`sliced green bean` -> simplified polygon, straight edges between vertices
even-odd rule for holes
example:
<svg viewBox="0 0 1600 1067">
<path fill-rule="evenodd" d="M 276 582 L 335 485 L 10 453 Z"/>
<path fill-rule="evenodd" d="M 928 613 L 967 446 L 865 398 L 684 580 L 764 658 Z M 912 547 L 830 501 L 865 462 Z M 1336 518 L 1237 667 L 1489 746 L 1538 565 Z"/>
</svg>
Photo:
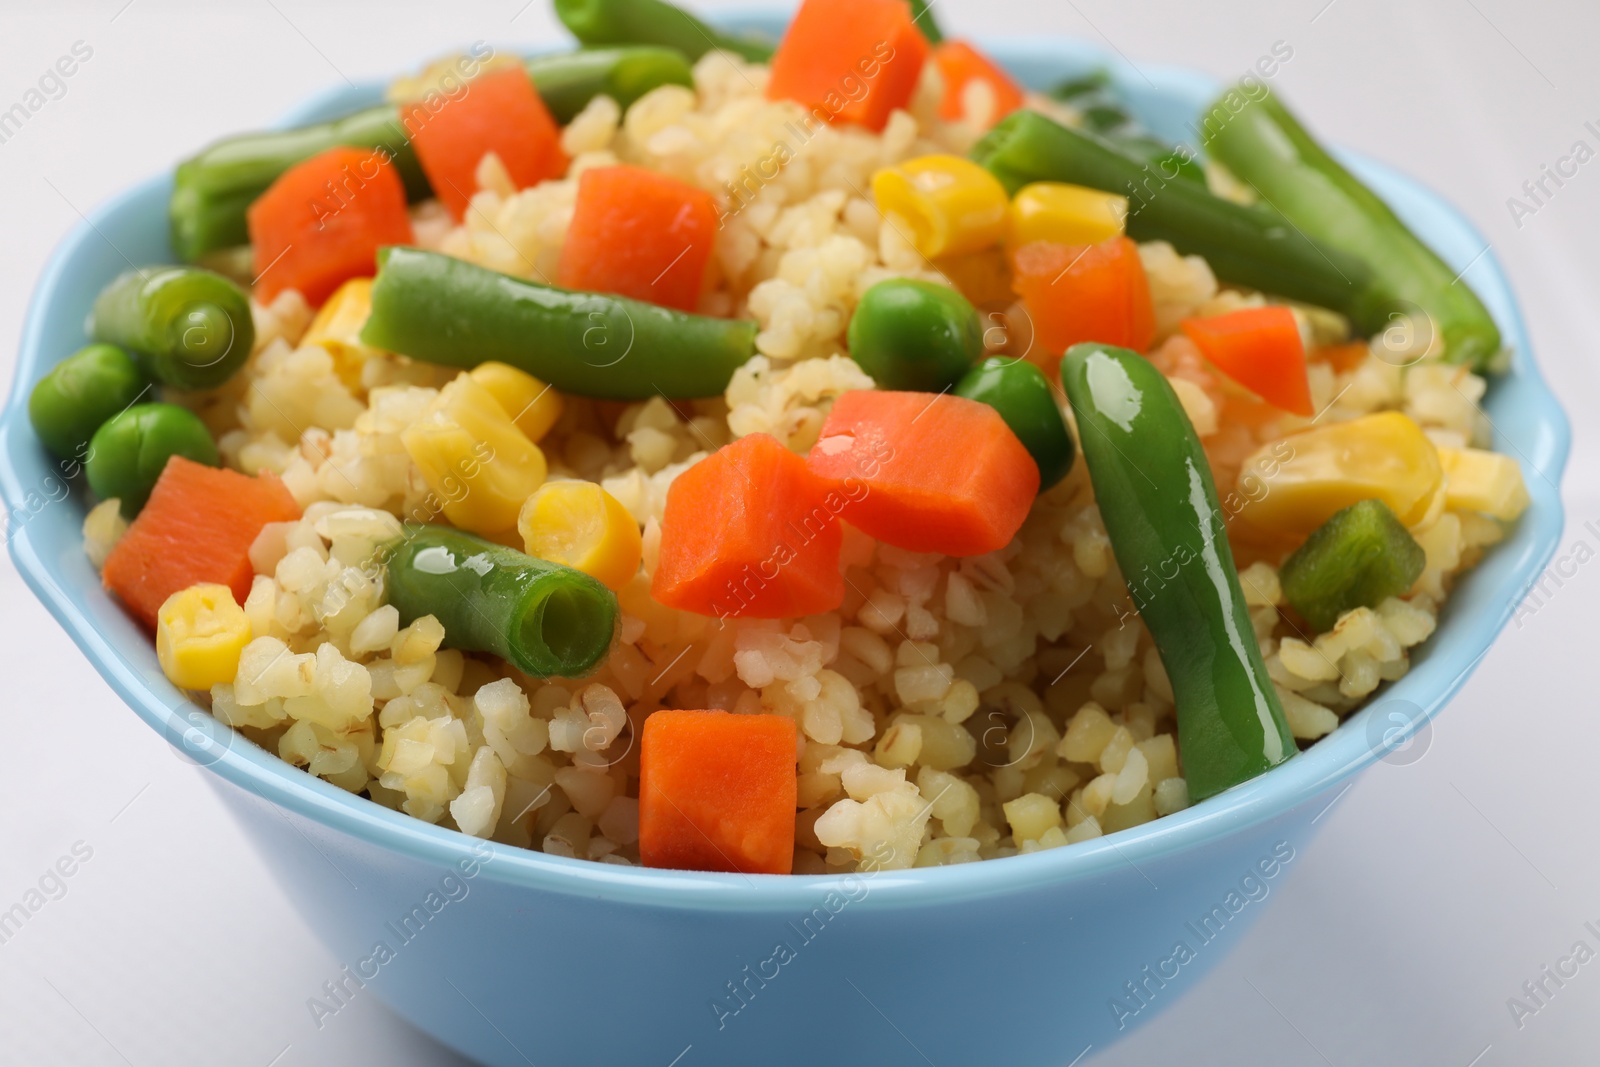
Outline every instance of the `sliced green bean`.
<svg viewBox="0 0 1600 1067">
<path fill-rule="evenodd" d="M 366 344 L 424 361 L 469 369 L 489 360 L 510 364 L 567 393 L 607 399 L 638 400 L 660 395 L 677 400 L 722 394 L 736 369 L 753 356 L 757 323 L 694 315 L 616 296 L 567 290 L 496 272 L 443 254 L 396 245 L 379 251 L 379 269 L 371 296 L 371 312 L 360 337 Z"/>
<path fill-rule="evenodd" d="M 542 560 L 446 526 L 407 524 L 404 535 L 385 550 L 387 595 L 405 626 L 421 616 L 432 615 L 445 627 L 445 647 L 491 653 L 534 677 L 579 677 L 592 671 L 608 653 L 619 611 L 615 595 L 597 580 L 572 568 Z"/>
<path fill-rule="evenodd" d="M 557 17 L 578 40 L 587 46 L 632 44 L 664 46 L 678 50 L 692 61 L 715 49 L 731 52 L 751 62 L 767 62 L 775 49 L 771 43 L 749 35 L 728 33 L 710 25 L 687 11 L 663 0 L 553 0 Z"/>
</svg>

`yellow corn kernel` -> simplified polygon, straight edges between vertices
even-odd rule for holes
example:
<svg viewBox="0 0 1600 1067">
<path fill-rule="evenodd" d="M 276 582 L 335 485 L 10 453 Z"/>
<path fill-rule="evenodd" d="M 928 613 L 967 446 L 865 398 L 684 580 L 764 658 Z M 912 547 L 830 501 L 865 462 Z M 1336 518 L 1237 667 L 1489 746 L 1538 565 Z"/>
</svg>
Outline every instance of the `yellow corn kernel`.
<svg viewBox="0 0 1600 1067">
<path fill-rule="evenodd" d="M 237 604 L 229 587 L 221 584 L 198 584 L 169 595 L 158 611 L 156 643 L 158 659 L 165 676 L 178 687 L 193 690 L 208 690 L 215 685 L 231 682 L 235 679 L 242 650 L 252 639 L 252 626 L 242 607 Z"/>
<path fill-rule="evenodd" d="M 520 430 L 536 445 L 549 431 L 563 413 L 562 397 L 548 385 L 530 374 L 503 363 L 491 361 L 479 365 L 470 372 L 471 378 L 490 392 Z"/>
<path fill-rule="evenodd" d="M 595 483 L 574 479 L 548 482 L 526 500 L 517 523 L 527 554 L 580 570 L 614 590 L 622 589 L 636 574 L 642 558 L 642 539 L 639 525 L 618 500 Z"/>
<path fill-rule="evenodd" d="M 1511 456 L 1479 449 L 1439 448 L 1440 457 L 1446 477 L 1446 506 L 1452 510 L 1480 512 L 1504 521 L 1514 520 L 1525 510 L 1530 500 L 1518 463 Z"/>
<path fill-rule="evenodd" d="M 1006 241 L 1008 248 L 1015 249 L 1036 240 L 1071 245 L 1092 245 L 1123 235 L 1129 206 L 1128 198 L 1112 193 L 1059 182 L 1036 182 L 1023 187 L 1011 201 L 1008 212 Z"/>
<path fill-rule="evenodd" d="M 464 372 L 442 389 L 421 419 L 401 433 L 401 441 L 449 521 L 456 527 L 497 540 L 514 532 L 522 504 L 544 481 L 548 470 L 542 451 L 513 423 L 493 394 Z"/>
<path fill-rule="evenodd" d="M 1005 189 L 989 171 L 969 160 L 954 155 L 929 155 L 877 171 L 872 180 L 872 192 L 881 214 L 897 218 L 906 226 L 919 253 L 928 259 L 974 252 L 999 244 L 1004 235 L 1008 200 Z"/>
<path fill-rule="evenodd" d="M 1257 530 L 1287 538 L 1304 538 L 1336 512 L 1359 501 L 1376 498 L 1389 506 L 1404 525 L 1413 526 L 1425 519 L 1444 475 L 1437 449 L 1413 420 L 1399 412 L 1385 412 L 1324 426 L 1266 445 L 1244 463 L 1238 479 L 1239 516 Z"/>
<path fill-rule="evenodd" d="M 373 278 L 359 277 L 348 280 L 338 288 L 318 312 L 300 341 L 302 345 L 320 345 L 328 351 L 334 362 L 336 372 L 343 383 L 352 390 L 360 390 L 362 369 L 367 359 L 382 354 L 379 350 L 363 344 L 358 337 L 370 313 Z"/>
</svg>

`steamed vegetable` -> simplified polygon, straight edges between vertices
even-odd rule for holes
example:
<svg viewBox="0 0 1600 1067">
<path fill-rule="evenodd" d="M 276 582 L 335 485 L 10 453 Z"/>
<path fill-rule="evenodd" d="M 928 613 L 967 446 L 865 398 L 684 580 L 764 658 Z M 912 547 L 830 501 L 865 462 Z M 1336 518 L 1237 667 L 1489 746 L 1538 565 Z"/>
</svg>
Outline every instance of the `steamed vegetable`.
<svg viewBox="0 0 1600 1067">
<path fill-rule="evenodd" d="M 928 259 L 974 253 L 1000 243 L 1005 233 L 1008 201 L 1005 188 L 985 169 L 958 156 L 931 154 L 876 171 L 872 180 L 872 195 L 880 212 L 902 222 L 918 252 Z"/>
<path fill-rule="evenodd" d="M 914 279 L 892 278 L 868 288 L 850 319 L 847 337 L 851 358 L 883 389 L 938 392 L 948 388 L 984 354 L 982 326 L 976 310 L 960 293 L 944 285 Z"/>
<path fill-rule="evenodd" d="M 1138 241 L 1168 240 L 1180 253 L 1204 256 L 1219 279 L 1339 311 L 1349 316 L 1366 335 L 1378 331 L 1387 321 L 1386 302 L 1370 268 L 1357 258 L 1306 237 L 1270 207 L 1241 205 L 1215 196 L 1202 185 L 1182 179 L 1175 170 L 1145 163 L 1091 132 L 1069 129 L 1035 112 L 1022 109 L 1001 122 L 972 150 L 972 157 L 990 169 L 1011 192 L 1036 181 L 1055 181 L 1091 187 L 1129 197 L 1127 235 Z"/>
<path fill-rule="evenodd" d="M 1149 348 L 1155 336 L 1155 321 L 1150 288 L 1136 244 L 1127 238 L 1115 237 L 1097 245 L 1075 246 L 1038 242 L 1018 248 L 1012 257 L 1014 289 L 1022 299 L 1035 331 L 1036 347 L 1051 357 L 1078 343 L 1092 341 L 1143 351 Z"/>
<path fill-rule="evenodd" d="M 1443 473 L 1437 449 L 1412 418 L 1393 410 L 1324 425 L 1265 446 L 1245 461 L 1240 473 L 1241 492 L 1248 499 L 1238 517 L 1256 530 L 1294 541 L 1305 537 L 1342 509 L 1367 498 L 1381 500 L 1409 528 L 1428 516 L 1442 487 Z"/>
<path fill-rule="evenodd" d="M 585 169 L 579 178 L 577 198 L 561 252 L 556 282 L 564 288 L 604 292 L 691 313 L 699 303 L 719 226 L 720 213 L 715 198 L 703 190 L 656 171 L 631 165 Z"/>
<path fill-rule="evenodd" d="M 689 54 L 677 48 L 640 45 L 616 47 L 587 47 L 575 52 L 538 56 L 528 59 L 523 65 L 556 122 L 564 126 L 580 113 L 596 96 L 607 95 L 624 111 L 645 94 L 664 85 L 694 86 Z"/>
<path fill-rule="evenodd" d="M 335 148 L 292 166 L 252 203 L 246 215 L 254 257 L 256 299 L 266 304 L 285 289 L 297 289 L 310 305 L 317 308 L 350 278 L 370 276 L 376 271 L 376 251 L 384 245 L 411 242 L 413 235 L 403 186 L 396 170 L 380 150 Z"/>
<path fill-rule="evenodd" d="M 596 580 L 569 567 L 551 563 L 447 527 L 407 524 L 403 536 L 386 547 L 386 588 L 404 626 L 425 615 L 433 615 L 444 626 L 446 647 L 494 654 L 530 676 L 576 678 L 588 673 L 600 663 L 610 646 L 618 613 L 616 597 Z"/>
<path fill-rule="evenodd" d="M 909 0 L 913 21 L 926 40 L 933 45 L 940 45 L 945 39 L 942 31 L 933 13 L 933 5 L 931 0 Z"/>
<path fill-rule="evenodd" d="M 1085 343 L 1070 350 L 1062 361 L 1061 379 L 1077 419 L 1085 459 L 1112 549 L 1138 612 L 1152 635 L 1173 690 L 1184 773 L 1191 798 L 1204 799 L 1249 779 L 1292 756 L 1297 750 L 1263 659 L 1239 583 L 1207 457 L 1171 385 L 1151 363 L 1133 351 Z"/>
<path fill-rule="evenodd" d="M 955 40 L 937 44 L 931 56 L 944 82 L 944 95 L 940 107 L 940 117 L 948 122 L 975 117 L 969 114 L 969 106 L 977 100 L 986 100 L 987 110 L 982 113 L 985 127 L 990 126 L 1023 105 L 1024 97 L 1022 89 L 998 64 L 965 41 Z"/>
<path fill-rule="evenodd" d="M 772 59 L 766 94 L 769 99 L 790 99 L 804 106 L 818 119 L 882 130 L 893 110 L 909 105 L 929 50 L 928 41 L 918 29 L 905 0 L 803 0 Z"/>
<path fill-rule="evenodd" d="M 1038 240 L 1067 245 L 1094 245 L 1124 235 L 1129 205 L 1126 197 L 1094 189 L 1057 182 L 1034 182 L 1017 191 L 1008 208 L 1006 243 L 1011 251 Z"/>
<path fill-rule="evenodd" d="M 854 526 L 883 542 L 908 550 L 958 556 L 978 555 L 1005 547 L 1018 532 L 1040 487 L 1040 471 L 1030 454 L 993 406 L 953 395 L 870 390 L 846 392 L 836 400 L 806 463 L 828 486 L 844 497 L 840 515 Z"/>
<path fill-rule="evenodd" d="M 1478 297 L 1440 257 L 1417 238 L 1382 200 L 1327 152 L 1273 94 L 1225 110 L 1226 121 L 1206 124 L 1206 148 L 1309 237 L 1361 260 L 1374 274 L 1379 300 L 1376 310 L 1382 315 L 1425 312 L 1443 336 L 1445 358 L 1480 369 L 1501 350 L 1501 337 L 1493 319 Z M 1368 319 L 1366 333 L 1376 332 Z"/>
<path fill-rule="evenodd" d="M 639 799 L 639 850 L 645 867 L 786 875 L 792 871 L 797 800 L 796 727 L 792 717 L 770 714 L 731 714 L 727 712 L 660 710 L 645 718 L 641 739 Z"/>
<path fill-rule="evenodd" d="M 1446 482 L 1446 506 L 1452 510 L 1481 512 L 1502 521 L 1515 521 L 1528 506 L 1530 498 L 1517 460 L 1509 455 L 1480 449 L 1439 447 L 1438 451 Z"/>
<path fill-rule="evenodd" d="M 1423 571 L 1426 553 L 1383 502 L 1373 499 L 1360 501 L 1335 513 L 1283 562 L 1278 575 L 1284 598 L 1320 633 L 1332 629 L 1340 616 L 1357 607 L 1376 607 L 1385 599 L 1406 593 Z"/>
<path fill-rule="evenodd" d="M 1279 409 L 1310 418 L 1314 412 L 1301 333 L 1293 312 L 1282 306 L 1244 309 L 1210 318 L 1186 319 L 1181 325 L 1182 331 L 1196 346 L 1204 357 L 1226 376 Z"/>
<path fill-rule="evenodd" d="M 1081 77 L 1061 82 L 1050 90 L 1049 95 L 1077 109 L 1085 129 L 1103 138 L 1125 156 L 1149 167 L 1164 177 L 1174 177 L 1206 187 L 1205 171 L 1191 153 L 1152 135 L 1138 122 L 1114 91 L 1109 73 L 1103 69 Z"/>
<path fill-rule="evenodd" d="M 421 103 L 402 106 L 401 113 L 409 139 L 435 194 L 458 222 L 464 218 L 467 205 L 478 186 L 476 175 L 483 156 L 493 151 L 518 190 L 564 174 L 569 161 L 560 144 L 560 130 L 525 70 L 516 65 L 484 72 L 471 80 L 460 94 L 436 107 Z"/>
<path fill-rule="evenodd" d="M 148 627 L 156 627 L 160 608 L 172 594 L 203 582 L 228 586 L 236 603 L 244 603 L 255 577 L 248 550 L 265 524 L 299 520 L 300 508 L 279 479 L 268 473 L 254 478 L 232 470 L 210 467 L 175 454 L 168 462 L 145 505 L 107 557 L 101 574 L 105 587 L 120 598 L 132 614 Z"/>
<path fill-rule="evenodd" d="M 158 610 L 156 632 L 156 652 L 162 671 L 173 684 L 183 689 L 209 691 L 212 686 L 233 682 L 238 672 L 240 654 L 253 635 L 250 622 L 228 586 L 214 583 L 201 583 L 171 594 Z"/>
<path fill-rule="evenodd" d="M 225 382 L 246 361 L 254 344 L 255 332 L 247 294 L 231 281 L 210 271 L 184 267 L 151 267 L 125 271 L 104 288 L 93 303 L 87 330 L 94 341 L 118 346 L 134 354 L 144 374 L 160 383 L 187 390 L 213 388 Z"/>
<path fill-rule="evenodd" d="M 247 242 L 246 212 L 250 204 L 285 171 L 297 163 L 334 147 L 385 148 L 404 183 L 409 200 L 423 200 L 432 191 L 409 141 L 397 105 L 379 105 L 339 119 L 291 130 L 240 134 L 217 142 L 177 166 L 169 209 L 173 249 L 184 262 Z M 595 95 L 607 94 L 625 109 L 646 92 L 665 84 L 693 85 L 689 64 L 678 51 L 654 47 L 597 49 L 531 58 L 523 65 L 557 123 L 568 123 Z"/>
<path fill-rule="evenodd" d="M 440 503 L 445 517 L 458 528 L 499 540 L 511 538 L 523 503 L 544 481 L 548 470 L 543 452 L 520 430 L 491 392 L 467 374 L 461 374 L 442 388 L 419 419 L 400 432 L 401 444 Z"/>
<path fill-rule="evenodd" d="M 719 618 L 784 618 L 834 611 L 841 605 L 845 591 L 839 563 L 842 536 L 837 519 L 847 500 L 846 489 L 829 490 L 808 470 L 806 462 L 769 435 L 757 433 L 737 439 L 678 475 L 669 488 L 662 520 L 659 558 L 652 581 L 651 594 L 661 605 Z"/>
<path fill-rule="evenodd" d="M 1033 458 L 1039 470 L 1041 492 L 1059 483 L 1071 469 L 1076 450 L 1049 382 L 1038 366 L 1024 360 L 997 356 L 985 361 L 962 377 L 953 390 L 955 395 L 983 403 L 995 409 Z"/>
<path fill-rule="evenodd" d="M 103 422 L 137 402 L 150 388 L 150 383 L 130 355 L 113 344 L 89 344 L 55 366 L 33 387 L 28 404 L 30 422 L 41 441 L 58 459 L 85 458 L 88 443 Z"/>
<path fill-rule="evenodd" d="M 479 365 L 470 372 L 471 378 L 489 392 L 528 440 L 536 444 L 549 432 L 564 411 L 564 405 L 560 395 L 551 387 L 533 376 L 506 364 L 491 361 Z"/>
<path fill-rule="evenodd" d="M 773 45 L 754 36 L 726 32 L 712 26 L 682 8 L 662 0 L 554 0 L 555 13 L 562 23 L 584 46 L 628 44 L 644 44 L 666 46 L 680 52 L 692 62 L 715 49 L 731 52 L 750 62 L 765 62 L 772 57 Z"/>
<path fill-rule="evenodd" d="M 755 322 L 701 317 L 619 297 L 570 291 L 505 275 L 443 254 L 394 246 L 380 253 L 380 268 L 372 294 L 372 312 L 360 336 L 363 343 L 426 361 L 469 369 L 490 360 L 509 364 L 569 394 L 611 399 L 690 398 L 723 394 L 734 371 L 754 354 Z"/>
<path fill-rule="evenodd" d="M 642 556 L 642 538 L 639 524 L 616 498 L 594 482 L 565 479 L 546 483 L 526 499 L 518 517 L 518 531 L 529 555 L 573 568 L 591 576 L 614 591 L 620 591 L 638 572 Z"/>
<path fill-rule="evenodd" d="M 323 348 L 333 360 L 335 372 L 343 383 L 354 393 L 362 389 L 362 373 L 367 360 L 379 354 L 376 350 L 359 342 L 359 334 L 370 312 L 372 277 L 355 277 L 344 282 L 320 308 L 301 339 L 301 347 L 315 345 Z"/>
<path fill-rule="evenodd" d="M 124 517 L 133 518 L 146 502 L 172 456 L 179 456 L 214 468 L 220 463 L 217 447 L 204 423 L 193 412 L 173 404 L 155 402 L 134 405 L 112 416 L 98 428 L 91 441 L 85 469 L 91 489 L 101 500 L 117 498 Z"/>
</svg>

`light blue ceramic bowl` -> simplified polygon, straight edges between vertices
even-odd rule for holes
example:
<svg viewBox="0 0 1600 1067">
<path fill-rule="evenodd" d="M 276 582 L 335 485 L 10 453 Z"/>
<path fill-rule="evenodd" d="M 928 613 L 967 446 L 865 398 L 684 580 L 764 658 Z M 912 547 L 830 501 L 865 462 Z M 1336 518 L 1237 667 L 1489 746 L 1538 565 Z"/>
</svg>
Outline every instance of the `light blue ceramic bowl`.
<svg viewBox="0 0 1600 1067">
<path fill-rule="evenodd" d="M 26 582 L 138 716 L 214 773 L 215 788 L 348 972 L 330 976 L 352 997 L 376 997 L 439 1039 L 491 1065 L 874 1063 L 1059 1067 L 1151 1016 L 1217 961 L 1262 908 L 1274 882 L 1292 872 L 1320 814 L 1358 772 L 1423 726 L 1465 681 L 1557 544 L 1564 523 L 1557 485 L 1568 449 L 1568 423 L 1538 373 L 1509 285 L 1482 237 L 1446 203 L 1393 170 L 1356 158 L 1350 162 L 1448 260 L 1487 301 L 1517 356 L 1486 399 L 1501 449 L 1521 458 L 1533 504 L 1509 537 L 1459 584 L 1439 628 L 1402 681 L 1305 754 L 1240 788 L 1155 823 L 1061 850 L 968 866 L 843 878 L 749 877 L 625 869 L 483 844 L 356 798 L 290 767 L 196 710 L 162 677 L 149 639 L 107 598 L 81 548 L 82 490 L 69 495 L 26 421 L 26 393 L 47 368 L 83 343 L 83 320 L 95 293 L 127 264 L 167 261 L 167 176 L 141 183 L 98 209 L 58 249 L 43 273 L 25 325 L 16 383 L 0 422 L 0 487 L 11 516 L 11 553 Z M 1032 86 L 1107 65 L 1148 125 L 1176 140 L 1217 86 L 1205 76 L 1147 67 L 1143 76 L 1080 42 L 1037 38 L 990 42 L 991 50 Z M 330 117 L 378 99 L 373 85 L 328 92 L 289 114 L 285 126 Z M 769 15 L 741 20 L 771 30 L 779 21 Z"/>
</svg>

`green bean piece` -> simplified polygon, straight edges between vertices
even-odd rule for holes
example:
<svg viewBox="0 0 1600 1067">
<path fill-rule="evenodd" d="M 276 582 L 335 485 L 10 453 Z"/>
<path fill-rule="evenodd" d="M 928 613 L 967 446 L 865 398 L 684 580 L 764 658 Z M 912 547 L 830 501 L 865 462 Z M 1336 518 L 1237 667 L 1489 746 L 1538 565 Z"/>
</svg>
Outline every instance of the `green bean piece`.
<svg viewBox="0 0 1600 1067">
<path fill-rule="evenodd" d="M 1330 631 L 1341 615 L 1358 607 L 1376 607 L 1385 599 L 1406 593 L 1421 574 L 1425 565 L 1425 552 L 1388 506 L 1378 499 L 1368 499 L 1336 512 L 1303 543 L 1281 566 L 1279 576 L 1283 596 L 1318 633 Z"/>
<path fill-rule="evenodd" d="M 994 408 L 1029 452 L 1040 471 L 1040 493 L 1059 483 L 1069 473 L 1075 458 L 1076 450 L 1049 381 L 1038 367 L 1024 359 L 996 356 L 988 359 L 962 377 L 952 390 L 957 395 L 984 403 Z"/>
<path fill-rule="evenodd" d="M 1034 181 L 1060 181 L 1112 192 L 1129 197 L 1128 235 L 1138 241 L 1167 240 L 1181 253 L 1202 255 L 1220 279 L 1337 311 L 1348 315 L 1367 336 L 1386 326 L 1389 302 L 1368 266 L 1357 258 L 1304 236 L 1279 213 L 1265 206 L 1245 206 L 1217 197 L 1200 185 L 1178 179 L 1177 173 L 1134 157 L 1092 133 L 1069 129 L 1033 111 L 1019 110 L 1004 119 L 972 149 L 972 157 L 996 175 L 1010 193 Z"/>
<path fill-rule="evenodd" d="M 663 0 L 554 0 L 555 13 L 566 28 L 585 46 L 614 45 L 658 45 L 676 49 L 693 62 L 715 48 L 731 52 L 751 62 L 767 62 L 775 49 L 771 43 L 753 36 L 728 33 L 714 27 L 685 10 Z"/>
<path fill-rule="evenodd" d="M 216 142 L 178 166 L 169 207 L 172 245 L 179 258 L 187 262 L 249 241 L 246 214 L 249 205 L 290 167 L 333 147 L 383 148 L 392 159 L 413 203 L 433 194 L 407 136 L 397 105 L 383 104 L 328 122 L 288 130 L 241 134 Z M 625 109 L 650 90 L 664 84 L 692 85 L 692 71 L 681 53 L 658 47 L 592 49 L 530 58 L 524 66 L 558 123 L 566 124 L 598 94 L 609 95 Z"/>
<path fill-rule="evenodd" d="M 975 307 L 962 295 L 948 286 L 913 279 L 895 278 L 877 283 L 867 290 L 850 319 L 847 335 L 851 358 L 885 390 L 940 392 L 954 384 L 984 352 L 982 325 Z"/>
<path fill-rule="evenodd" d="M 1224 100 L 1242 99 L 1237 110 L 1221 101 L 1205 116 L 1206 148 L 1237 177 L 1250 185 L 1307 236 L 1364 262 L 1375 275 L 1382 290 L 1385 317 L 1424 311 L 1443 336 L 1445 359 L 1482 369 L 1499 353 L 1503 341 L 1492 316 L 1472 289 L 1398 218 L 1383 200 L 1331 156 L 1274 95 L 1250 99 L 1235 91 Z"/>
<path fill-rule="evenodd" d="M 110 344 L 89 344 L 58 364 L 36 384 L 29 397 L 29 417 L 38 438 L 59 459 L 84 459 L 86 447 L 101 423 L 129 407 L 149 390 L 149 382 L 132 357 L 125 350 Z"/>
<path fill-rule="evenodd" d="M 496 272 L 447 255 L 404 246 L 381 248 L 369 315 L 360 337 L 366 344 L 428 362 L 469 369 L 489 360 L 511 364 L 564 392 L 605 399 L 638 400 L 660 395 L 675 400 L 721 395 L 735 371 L 755 353 L 756 322 L 698 316 L 612 295 L 571 291 Z"/>
<path fill-rule="evenodd" d="M 216 273 L 198 268 L 153 266 L 123 272 L 98 295 L 91 309 L 89 332 L 93 340 L 119 346 L 133 353 L 145 373 L 157 382 L 185 390 L 209 389 L 221 385 L 246 362 L 253 347 L 255 334 L 248 296 L 238 285 Z"/>
<path fill-rule="evenodd" d="M 930 0 L 910 0 L 913 21 L 929 44 L 938 45 L 946 39 L 932 11 L 933 6 Z"/>
<path fill-rule="evenodd" d="M 575 678 L 591 672 L 608 653 L 619 611 L 615 595 L 597 580 L 572 568 L 546 561 L 445 526 L 406 524 L 404 535 L 386 548 L 386 588 L 404 626 L 423 616 L 432 615 L 445 627 L 445 647 L 491 653 L 531 676 Z"/>
<path fill-rule="evenodd" d="M 526 67 L 542 98 L 558 123 L 565 126 L 598 95 L 608 95 L 625 110 L 646 93 L 663 85 L 693 86 L 692 68 L 682 52 L 674 48 L 641 45 L 635 46 L 585 49 L 560 55 L 536 57 L 527 61 Z"/>
<path fill-rule="evenodd" d="M 1049 95 L 1074 107 L 1079 113 L 1086 129 L 1099 135 L 1124 154 L 1156 169 L 1161 174 L 1176 172 L 1178 177 L 1206 186 L 1205 170 L 1190 153 L 1151 135 L 1138 121 L 1115 93 L 1109 73 L 1102 69 L 1080 78 L 1062 82 L 1049 91 Z"/>
<path fill-rule="evenodd" d="M 92 436 L 85 467 L 91 490 L 102 500 L 118 498 L 123 516 L 131 519 L 141 510 L 170 459 L 176 455 L 210 466 L 219 466 L 219 453 L 207 427 L 193 412 L 173 404 L 156 402 L 135 405 L 107 420 Z"/>
<path fill-rule="evenodd" d="M 1082 343 L 1069 349 L 1061 364 L 1061 379 L 1077 420 L 1083 452 L 1107 534 L 1136 609 L 1152 635 L 1173 690 L 1185 778 L 1191 798 L 1202 800 L 1247 780 L 1292 756 L 1298 750 L 1265 667 L 1241 589 L 1207 458 L 1177 396 L 1164 376 L 1145 358 L 1127 349 Z"/>
</svg>

